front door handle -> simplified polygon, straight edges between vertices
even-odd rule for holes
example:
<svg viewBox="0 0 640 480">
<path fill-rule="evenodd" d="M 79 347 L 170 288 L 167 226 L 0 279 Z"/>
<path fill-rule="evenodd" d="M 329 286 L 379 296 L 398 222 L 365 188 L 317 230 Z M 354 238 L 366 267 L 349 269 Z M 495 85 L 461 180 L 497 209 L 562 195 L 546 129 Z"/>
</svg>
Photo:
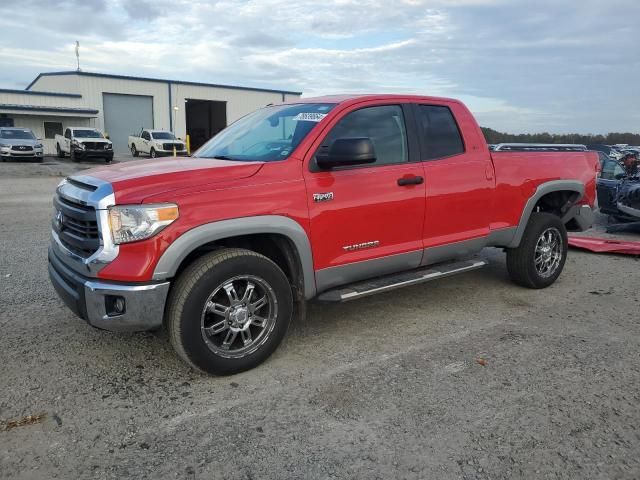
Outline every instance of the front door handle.
<svg viewBox="0 0 640 480">
<path fill-rule="evenodd" d="M 414 176 L 412 177 L 403 177 L 398 179 L 396 183 L 400 186 L 418 185 L 423 183 L 425 179 L 421 176 Z"/>
</svg>

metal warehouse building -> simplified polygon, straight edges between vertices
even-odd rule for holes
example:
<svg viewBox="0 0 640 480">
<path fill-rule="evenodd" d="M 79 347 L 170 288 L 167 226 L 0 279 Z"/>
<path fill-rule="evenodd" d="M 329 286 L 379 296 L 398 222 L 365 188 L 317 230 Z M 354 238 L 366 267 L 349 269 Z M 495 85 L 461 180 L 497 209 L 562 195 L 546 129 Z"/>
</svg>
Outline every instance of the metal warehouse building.
<svg viewBox="0 0 640 480">
<path fill-rule="evenodd" d="M 175 132 L 176 136 L 183 138 L 188 134 L 191 140 L 192 151 L 233 121 L 256 109 L 272 103 L 278 103 L 298 98 L 302 92 L 265 89 L 170 80 L 72 71 L 60 72 L 42 73 L 23 90 L 0 89 L 0 126 L 14 126 L 32 129 L 38 138 L 42 138 L 46 154 L 55 154 L 54 136 L 68 126 L 90 126 L 105 131 L 110 137 L 117 153 L 127 153 L 127 137 L 143 128 L 170 130 Z"/>
</svg>

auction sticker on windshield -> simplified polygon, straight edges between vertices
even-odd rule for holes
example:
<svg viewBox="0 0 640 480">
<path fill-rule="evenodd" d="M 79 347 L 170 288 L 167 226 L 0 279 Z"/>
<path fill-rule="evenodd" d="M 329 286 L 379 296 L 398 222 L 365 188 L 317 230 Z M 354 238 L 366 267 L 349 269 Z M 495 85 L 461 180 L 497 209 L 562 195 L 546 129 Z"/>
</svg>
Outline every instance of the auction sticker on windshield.
<svg viewBox="0 0 640 480">
<path fill-rule="evenodd" d="M 323 118 L 327 116 L 327 114 L 310 112 L 302 112 L 293 117 L 293 121 L 305 121 L 320 122 Z"/>
</svg>

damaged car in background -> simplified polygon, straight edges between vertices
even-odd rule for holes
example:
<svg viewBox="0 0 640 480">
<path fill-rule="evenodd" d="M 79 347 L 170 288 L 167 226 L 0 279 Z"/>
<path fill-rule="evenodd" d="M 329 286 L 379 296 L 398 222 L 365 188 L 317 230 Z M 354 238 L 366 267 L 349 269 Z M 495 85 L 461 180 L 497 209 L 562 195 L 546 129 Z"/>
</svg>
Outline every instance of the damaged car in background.
<svg viewBox="0 0 640 480">
<path fill-rule="evenodd" d="M 640 222 L 640 177 L 636 174 L 635 176 L 626 178 L 621 182 L 618 192 L 617 199 L 617 209 L 634 220 Z"/>
<path fill-rule="evenodd" d="M 640 178 L 638 157 L 634 154 L 627 154 L 619 161 L 612 159 L 606 159 L 601 162 L 601 173 L 597 183 L 598 201 L 601 213 L 611 216 L 614 220 L 624 222 L 640 222 Z"/>
</svg>

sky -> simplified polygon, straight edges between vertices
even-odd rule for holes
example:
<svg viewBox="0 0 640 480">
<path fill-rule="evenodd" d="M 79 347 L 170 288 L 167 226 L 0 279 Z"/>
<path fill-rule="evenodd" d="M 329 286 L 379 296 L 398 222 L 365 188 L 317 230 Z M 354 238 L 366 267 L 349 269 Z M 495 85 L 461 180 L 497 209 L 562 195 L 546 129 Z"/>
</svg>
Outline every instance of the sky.
<svg viewBox="0 0 640 480">
<path fill-rule="evenodd" d="M 0 88 L 23 88 L 41 72 L 76 69 L 75 40 L 80 42 L 81 69 L 88 71 L 302 91 L 305 97 L 337 93 L 411 93 L 463 99 L 482 125 L 506 132 L 605 133 L 613 131 L 640 132 L 640 0 L 358 0 L 201 0 L 0 0 Z"/>
</svg>

